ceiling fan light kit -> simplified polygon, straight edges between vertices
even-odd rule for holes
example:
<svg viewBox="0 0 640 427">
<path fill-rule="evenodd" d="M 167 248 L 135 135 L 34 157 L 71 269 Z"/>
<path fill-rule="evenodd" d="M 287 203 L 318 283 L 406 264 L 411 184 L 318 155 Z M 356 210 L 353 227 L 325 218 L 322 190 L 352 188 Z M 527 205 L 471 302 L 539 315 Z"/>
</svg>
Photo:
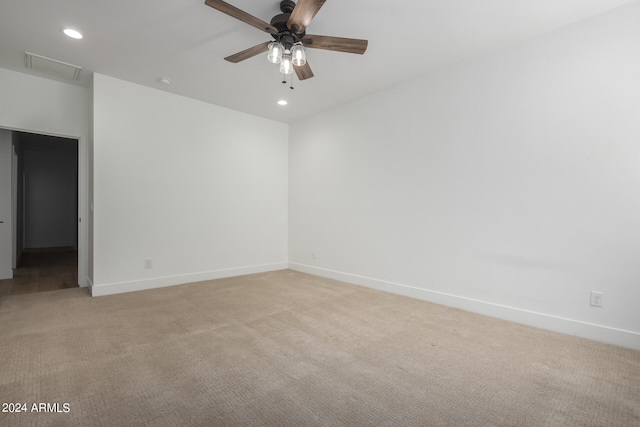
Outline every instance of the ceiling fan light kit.
<svg viewBox="0 0 640 427">
<path fill-rule="evenodd" d="M 280 65 L 280 71 L 286 76 L 295 72 L 299 80 L 305 80 L 314 76 L 307 60 L 306 48 L 312 48 L 358 54 L 362 54 L 367 50 L 368 40 L 312 35 L 307 35 L 305 31 L 326 0 L 300 0 L 296 3 L 291 0 L 281 0 L 280 9 L 282 13 L 275 16 L 267 23 L 221 0 L 205 0 L 205 4 L 217 10 L 252 26 L 271 35 L 274 41 L 260 44 L 224 58 L 230 62 L 237 63 L 267 51 L 267 58 L 269 62 Z"/>
</svg>

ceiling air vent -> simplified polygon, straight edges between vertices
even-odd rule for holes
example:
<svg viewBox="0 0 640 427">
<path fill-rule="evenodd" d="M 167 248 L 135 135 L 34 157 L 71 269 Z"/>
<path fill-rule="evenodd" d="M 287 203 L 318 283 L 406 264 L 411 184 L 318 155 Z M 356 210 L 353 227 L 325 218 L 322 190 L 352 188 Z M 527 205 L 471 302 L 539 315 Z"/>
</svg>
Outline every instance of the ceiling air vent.
<svg viewBox="0 0 640 427">
<path fill-rule="evenodd" d="M 27 52 L 25 52 L 25 63 L 26 67 L 42 73 L 53 75 L 60 77 L 74 80 L 78 80 L 82 67 L 77 66 L 53 59 Z"/>
</svg>

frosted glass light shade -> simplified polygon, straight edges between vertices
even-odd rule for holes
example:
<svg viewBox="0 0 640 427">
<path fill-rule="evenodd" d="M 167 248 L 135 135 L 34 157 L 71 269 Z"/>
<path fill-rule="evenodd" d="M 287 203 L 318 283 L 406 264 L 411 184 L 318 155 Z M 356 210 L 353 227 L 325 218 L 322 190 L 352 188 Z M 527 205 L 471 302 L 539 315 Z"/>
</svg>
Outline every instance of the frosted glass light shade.
<svg viewBox="0 0 640 427">
<path fill-rule="evenodd" d="M 268 46 L 269 49 L 268 54 L 268 60 L 273 63 L 278 64 L 282 62 L 284 47 L 278 42 L 271 42 Z"/>
</svg>

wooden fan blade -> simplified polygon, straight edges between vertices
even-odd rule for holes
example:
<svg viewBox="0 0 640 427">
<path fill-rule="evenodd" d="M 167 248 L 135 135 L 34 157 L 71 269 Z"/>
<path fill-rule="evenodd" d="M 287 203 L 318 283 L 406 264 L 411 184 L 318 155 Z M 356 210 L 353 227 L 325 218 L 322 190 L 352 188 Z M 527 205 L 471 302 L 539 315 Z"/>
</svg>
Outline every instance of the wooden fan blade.
<svg viewBox="0 0 640 427">
<path fill-rule="evenodd" d="M 308 61 L 302 66 L 294 66 L 294 69 L 298 78 L 300 81 L 308 79 L 313 77 L 314 75 L 309 65 Z"/>
<path fill-rule="evenodd" d="M 296 5 L 291 14 L 287 23 L 287 27 L 292 31 L 297 34 L 303 33 L 314 17 L 318 12 L 325 2 L 327 0 L 298 0 Z"/>
<path fill-rule="evenodd" d="M 302 41 L 305 47 L 312 48 L 343 52 L 347 53 L 362 54 L 366 51 L 368 44 L 367 40 L 356 39 L 335 37 L 314 35 L 305 35 Z"/>
<path fill-rule="evenodd" d="M 268 51 L 268 46 L 271 42 L 267 42 L 260 44 L 224 58 L 226 60 L 233 63 L 237 63 L 241 61 L 245 60 L 257 55 Z"/>
<path fill-rule="evenodd" d="M 205 0 L 205 4 L 217 10 L 237 19 L 265 32 L 272 34 L 277 34 L 278 30 L 271 25 L 229 4 L 222 0 Z"/>
</svg>

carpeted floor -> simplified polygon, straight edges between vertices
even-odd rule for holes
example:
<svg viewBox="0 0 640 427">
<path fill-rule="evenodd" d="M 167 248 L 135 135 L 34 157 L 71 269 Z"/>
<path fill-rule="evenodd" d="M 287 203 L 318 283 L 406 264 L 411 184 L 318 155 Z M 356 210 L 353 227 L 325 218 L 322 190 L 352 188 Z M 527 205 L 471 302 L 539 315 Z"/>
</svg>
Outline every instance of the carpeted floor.
<svg viewBox="0 0 640 427">
<path fill-rule="evenodd" d="M 155 426 L 244 426 L 248 425 L 327 426 L 640 426 L 640 352 L 546 331 L 300 273 L 286 270 L 282 271 L 90 299 L 87 289 L 77 288 L 35 294 L 0 297 L 0 402 L 26 403 L 27 413 L 0 413 L 0 425 Z M 43 408 L 60 412 L 31 412 L 34 402 Z"/>
</svg>

